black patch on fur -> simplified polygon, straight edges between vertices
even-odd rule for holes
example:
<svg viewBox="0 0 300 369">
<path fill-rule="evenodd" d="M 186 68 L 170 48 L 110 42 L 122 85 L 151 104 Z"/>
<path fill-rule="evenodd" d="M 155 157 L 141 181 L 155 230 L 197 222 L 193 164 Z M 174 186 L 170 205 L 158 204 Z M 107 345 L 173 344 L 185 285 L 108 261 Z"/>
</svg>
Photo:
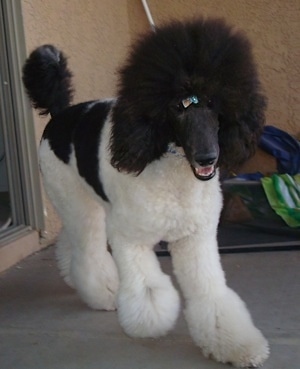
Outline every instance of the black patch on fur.
<svg viewBox="0 0 300 369">
<path fill-rule="evenodd" d="M 165 152 L 169 142 L 180 140 L 177 127 L 185 120 L 181 118 L 194 107 L 179 111 L 178 106 L 182 100 L 192 95 L 200 97 L 201 101 L 206 101 L 206 106 L 214 111 L 219 122 L 219 145 L 220 149 L 219 164 L 223 169 L 232 170 L 238 167 L 254 153 L 265 119 L 266 100 L 262 93 L 250 43 L 244 33 L 235 30 L 220 19 L 200 19 L 190 22 L 176 22 L 157 28 L 155 32 L 143 35 L 133 48 L 126 63 L 120 72 L 118 99 L 113 111 L 113 121 L 111 141 L 112 163 L 118 170 L 139 174 L 149 163 L 160 158 Z"/>
<path fill-rule="evenodd" d="M 72 149 L 71 144 L 72 146 L 73 136 L 74 132 L 79 123 L 79 121 L 83 114 L 85 110 L 88 103 L 82 103 L 71 107 L 63 111 L 50 120 L 45 129 L 43 134 L 43 138 L 48 140 L 51 148 L 54 152 L 57 157 L 65 163 L 68 164 L 69 162 L 70 156 Z"/>
<path fill-rule="evenodd" d="M 112 104 L 104 101 L 93 106 L 83 117 L 74 134 L 74 144 L 79 174 L 90 184 L 98 195 L 100 195 L 103 200 L 109 201 L 105 193 L 101 182 L 99 170 L 100 166 L 99 161 L 99 148 L 103 126 L 106 120 Z"/>
<path fill-rule="evenodd" d="M 102 130 L 104 124 L 112 104 L 108 102 L 96 102 L 89 110 L 89 105 L 94 102 L 88 102 L 76 105 L 69 108 L 60 113 L 53 119 L 49 123 L 44 131 L 43 138 L 48 140 L 51 148 L 59 159 L 68 165 L 73 144 L 77 162 L 78 172 L 103 200 L 109 201 L 104 191 L 99 174 L 99 163 L 98 154 Z"/>
</svg>

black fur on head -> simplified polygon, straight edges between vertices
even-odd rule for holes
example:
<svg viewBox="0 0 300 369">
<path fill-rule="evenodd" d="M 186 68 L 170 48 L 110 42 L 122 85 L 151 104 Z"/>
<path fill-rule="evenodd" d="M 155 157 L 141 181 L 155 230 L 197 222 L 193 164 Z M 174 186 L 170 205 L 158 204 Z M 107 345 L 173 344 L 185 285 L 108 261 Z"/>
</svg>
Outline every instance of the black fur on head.
<svg viewBox="0 0 300 369">
<path fill-rule="evenodd" d="M 121 171 L 139 174 L 152 161 L 160 158 L 166 151 L 169 143 L 173 142 L 183 147 L 187 158 L 193 168 L 200 163 L 197 157 L 213 157 L 212 162 L 218 161 L 218 165 L 228 170 L 234 170 L 253 154 L 264 122 L 265 99 L 262 93 L 249 41 L 243 33 L 232 29 L 221 19 L 198 19 L 188 22 L 175 22 L 157 29 L 155 33 L 144 35 L 134 46 L 125 65 L 120 71 L 120 76 L 117 101 L 113 111 L 113 121 L 111 141 L 112 164 Z M 199 96 L 199 102 L 186 108 L 182 107 L 182 101 L 191 96 Z"/>
</svg>

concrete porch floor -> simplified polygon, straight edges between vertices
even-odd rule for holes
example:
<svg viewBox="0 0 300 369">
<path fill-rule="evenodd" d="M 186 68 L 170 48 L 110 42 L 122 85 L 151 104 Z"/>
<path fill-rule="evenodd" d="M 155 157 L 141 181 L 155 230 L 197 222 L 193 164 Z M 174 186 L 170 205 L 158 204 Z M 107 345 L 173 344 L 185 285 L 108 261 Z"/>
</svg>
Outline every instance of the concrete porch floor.
<svg viewBox="0 0 300 369">
<path fill-rule="evenodd" d="M 54 258 L 54 251 L 52 247 L 33 255 L 0 276 L 0 369 L 170 369 L 219 369 L 232 367 L 203 358 L 200 350 L 191 341 L 182 315 L 175 328 L 168 336 L 158 339 L 131 339 L 124 334 L 119 326 L 116 312 L 106 312 L 92 311 L 80 301 L 75 292 L 64 284 L 58 273 Z M 238 292 L 248 305 L 257 326 L 261 328 L 271 345 L 271 355 L 263 368 L 268 369 L 300 369 L 300 251 L 253 253 L 243 254 L 228 254 L 221 256 L 229 285 Z M 163 269 L 170 274 L 171 266 L 170 257 L 160 258 Z"/>
</svg>

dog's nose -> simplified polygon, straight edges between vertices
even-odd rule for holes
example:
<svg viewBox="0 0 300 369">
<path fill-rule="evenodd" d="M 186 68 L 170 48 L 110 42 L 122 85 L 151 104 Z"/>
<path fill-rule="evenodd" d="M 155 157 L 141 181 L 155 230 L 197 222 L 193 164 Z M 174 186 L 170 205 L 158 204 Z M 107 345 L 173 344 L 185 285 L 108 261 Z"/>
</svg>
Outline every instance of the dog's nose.
<svg viewBox="0 0 300 369">
<path fill-rule="evenodd" d="M 209 153 L 207 154 L 198 154 L 195 156 L 195 160 L 200 166 L 205 167 L 209 166 L 214 165 L 217 159 L 217 154 L 215 153 Z"/>
</svg>

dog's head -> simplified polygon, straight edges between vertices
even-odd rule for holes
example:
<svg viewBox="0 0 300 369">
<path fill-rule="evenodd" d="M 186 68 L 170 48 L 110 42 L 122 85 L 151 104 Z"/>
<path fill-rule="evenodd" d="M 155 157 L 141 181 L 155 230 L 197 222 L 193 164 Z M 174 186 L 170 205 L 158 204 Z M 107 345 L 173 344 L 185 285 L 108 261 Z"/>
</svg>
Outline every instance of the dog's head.
<svg viewBox="0 0 300 369">
<path fill-rule="evenodd" d="M 201 180 L 212 179 L 218 165 L 227 170 L 234 170 L 253 154 L 264 122 L 265 99 L 261 91 L 250 43 L 243 33 L 235 31 L 222 20 L 198 20 L 185 23 L 175 22 L 157 29 L 156 33 L 150 33 L 139 40 L 134 47 L 125 66 L 121 69 L 117 103 L 114 108 L 111 142 L 112 164 L 121 171 L 140 174 L 150 162 L 158 159 L 167 152 L 170 142 L 182 147 L 196 177 Z"/>
</svg>

